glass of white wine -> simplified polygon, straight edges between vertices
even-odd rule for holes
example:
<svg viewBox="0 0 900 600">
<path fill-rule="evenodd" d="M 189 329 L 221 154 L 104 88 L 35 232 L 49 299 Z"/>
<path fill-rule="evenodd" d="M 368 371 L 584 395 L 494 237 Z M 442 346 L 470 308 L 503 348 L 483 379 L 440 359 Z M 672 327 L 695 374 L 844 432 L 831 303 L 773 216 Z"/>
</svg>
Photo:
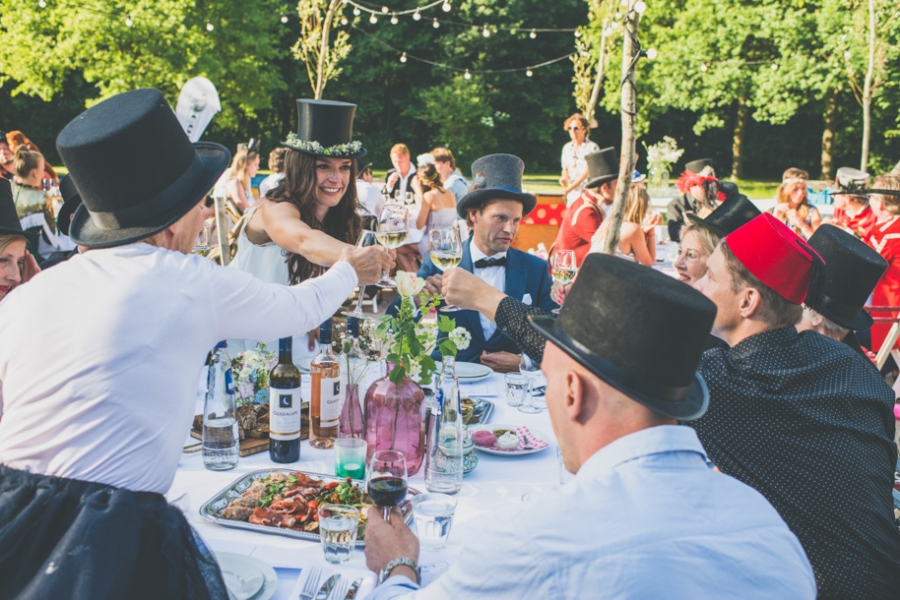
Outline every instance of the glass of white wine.
<svg viewBox="0 0 900 600">
<path fill-rule="evenodd" d="M 574 251 L 562 249 L 564 250 L 556 250 L 551 258 L 551 273 L 554 280 L 564 286 L 568 285 L 574 280 L 577 270 L 577 263 Z M 552 309 L 553 314 L 559 314 L 559 309 Z"/>
<path fill-rule="evenodd" d="M 389 204 L 384 207 L 379 218 L 376 235 L 379 243 L 389 249 L 395 249 L 405 244 L 408 236 L 409 228 L 409 212 L 405 206 L 397 204 Z M 376 284 L 382 287 L 396 287 L 396 282 L 383 270 L 381 280 Z"/>
<path fill-rule="evenodd" d="M 378 240 L 375 232 L 368 230 L 362 230 L 359 236 L 355 247 L 362 248 L 377 245 Z M 362 303 L 365 292 L 365 286 L 359 286 L 359 294 L 354 311 L 344 311 L 342 314 L 359 318 L 361 321 L 367 318 L 362 309 Z M 375 285 L 381 285 L 381 280 Z"/>
<path fill-rule="evenodd" d="M 441 271 L 458 266 L 462 257 L 462 244 L 458 228 L 454 226 L 434 229 L 429 232 L 429 251 L 431 260 Z M 452 312 L 460 310 L 460 308 L 449 304 L 440 308 L 441 312 Z"/>
</svg>

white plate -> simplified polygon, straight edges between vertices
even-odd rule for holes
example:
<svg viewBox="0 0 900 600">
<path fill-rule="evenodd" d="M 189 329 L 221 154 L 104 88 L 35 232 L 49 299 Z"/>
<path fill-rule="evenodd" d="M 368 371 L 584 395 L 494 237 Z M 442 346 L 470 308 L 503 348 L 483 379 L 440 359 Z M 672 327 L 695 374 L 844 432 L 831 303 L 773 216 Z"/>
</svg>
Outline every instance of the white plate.
<svg viewBox="0 0 900 600">
<path fill-rule="evenodd" d="M 311 363 L 315 357 L 307 357 L 294 361 L 296 366 L 303 372 L 309 372 Z"/>
<path fill-rule="evenodd" d="M 535 448 L 528 450 L 505 451 L 482 447 L 476 444 L 473 446 L 477 450 L 489 454 L 506 457 L 527 455 L 542 451 L 551 445 L 552 439 L 542 432 L 530 426 L 528 428 L 533 437 L 537 438 L 547 443 L 547 445 L 540 448 Z M 516 431 L 518 426 L 506 424 L 484 424 L 480 425 L 472 425 L 468 426 L 469 433 L 482 430 L 493 431 L 499 429 L 506 429 Z"/>
<path fill-rule="evenodd" d="M 457 362 L 455 367 L 458 378 L 468 383 L 484 379 L 488 377 L 493 373 L 492 369 L 482 364 L 465 362 Z"/>
<path fill-rule="evenodd" d="M 237 553 L 223 552 L 216 552 L 215 556 L 222 572 L 225 583 L 231 597 L 237 600 L 268 600 L 274 595 L 278 585 L 278 576 L 271 566 L 258 559 Z"/>
</svg>

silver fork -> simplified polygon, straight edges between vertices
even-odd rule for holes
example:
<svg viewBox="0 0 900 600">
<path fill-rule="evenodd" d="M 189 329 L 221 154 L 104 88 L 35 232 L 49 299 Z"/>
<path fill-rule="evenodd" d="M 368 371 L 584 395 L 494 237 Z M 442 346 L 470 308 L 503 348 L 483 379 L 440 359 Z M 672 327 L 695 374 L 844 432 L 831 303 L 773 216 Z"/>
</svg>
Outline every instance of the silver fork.
<svg viewBox="0 0 900 600">
<path fill-rule="evenodd" d="M 316 592 L 318 587 L 318 583 L 321 576 L 322 568 L 320 567 L 313 567 L 299 596 L 300 599 L 311 600 Z"/>
<path fill-rule="evenodd" d="M 522 434 L 521 438 L 524 444 L 523 446 L 523 450 L 531 450 L 534 448 L 533 447 L 530 443 L 526 435 Z"/>
<path fill-rule="evenodd" d="M 348 591 L 349 585 L 349 579 L 343 577 L 326 600 L 345 600 Z"/>
</svg>

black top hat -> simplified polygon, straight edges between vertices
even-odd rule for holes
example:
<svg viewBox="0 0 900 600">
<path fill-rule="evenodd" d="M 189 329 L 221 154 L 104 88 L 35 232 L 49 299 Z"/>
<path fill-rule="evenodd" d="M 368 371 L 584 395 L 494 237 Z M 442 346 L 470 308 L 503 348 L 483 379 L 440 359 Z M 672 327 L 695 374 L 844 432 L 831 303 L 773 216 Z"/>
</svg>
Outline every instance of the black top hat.
<svg viewBox="0 0 900 600">
<path fill-rule="evenodd" d="M 83 203 L 72 178 L 68 175 L 60 179 L 59 190 L 64 202 L 57 216 L 57 227 L 58 231 L 67 236 L 74 211 Z"/>
<path fill-rule="evenodd" d="M 523 204 L 523 216 L 529 214 L 534 208 L 537 202 L 535 196 L 522 191 L 522 180 L 524 172 L 524 163 L 519 157 L 508 154 L 492 154 L 477 159 L 472 165 L 473 184 L 469 192 L 457 203 L 457 211 L 461 218 L 466 218 L 469 208 L 478 206 L 485 201 L 492 199 L 505 199 L 516 200 Z"/>
<path fill-rule="evenodd" d="M 852 235 L 832 225 L 823 224 L 807 241 L 821 256 L 825 263 L 819 284 L 811 289 L 805 304 L 841 327 L 853 330 L 868 329 L 873 323 L 873 319 L 863 308 L 869 296 L 887 268 L 887 262 L 879 253 Z"/>
<path fill-rule="evenodd" d="M 704 168 L 709 167 L 715 168 L 713 164 L 712 159 L 708 158 L 702 158 L 687 162 L 685 166 L 686 170 L 690 171 L 694 173 L 700 173 Z"/>
<path fill-rule="evenodd" d="M 530 318 L 535 329 L 599 378 L 641 404 L 666 417 L 683 420 L 697 419 L 706 412 L 709 396 L 705 382 L 696 371 L 716 314 L 716 306 L 699 292 L 657 271 L 612 255 L 588 254 L 582 266 L 578 278 L 569 293 L 558 317 L 534 316 Z"/>
<path fill-rule="evenodd" d="M 191 143 L 162 94 L 158 90 L 149 88 L 129 91 L 110 98 L 85 111 L 66 126 L 57 138 L 57 148 L 84 203 L 76 209 L 68 233 L 77 244 L 90 247 L 110 247 L 138 241 L 161 231 L 179 220 L 204 197 L 228 165 L 230 154 L 223 146 L 211 143 Z"/>
<path fill-rule="evenodd" d="M 296 133 L 291 133 L 281 145 L 310 155 L 338 158 L 360 158 L 367 154 L 360 141 L 352 141 L 352 129 L 354 116 L 357 105 L 344 102 L 307 99 L 297 99 L 298 115 L 298 129 Z"/>
<path fill-rule="evenodd" d="M 746 196 L 737 193 L 737 186 L 728 182 L 723 182 L 722 185 L 726 198 L 721 205 L 714 210 L 705 218 L 701 218 L 691 212 L 686 215 L 694 223 L 707 229 L 721 239 L 762 213 Z M 726 189 L 726 186 L 733 186 L 733 191 Z"/>
<path fill-rule="evenodd" d="M 587 155 L 585 157 L 589 172 L 588 179 L 584 186 L 586 188 L 593 188 L 618 178 L 619 164 L 618 158 L 614 147 L 609 147 Z"/>
<path fill-rule="evenodd" d="M 23 231 L 12 194 L 10 181 L 0 178 L 0 235 L 19 235 L 24 237 L 35 238 L 39 235 L 39 230 L 31 231 L 27 232 Z"/>
</svg>

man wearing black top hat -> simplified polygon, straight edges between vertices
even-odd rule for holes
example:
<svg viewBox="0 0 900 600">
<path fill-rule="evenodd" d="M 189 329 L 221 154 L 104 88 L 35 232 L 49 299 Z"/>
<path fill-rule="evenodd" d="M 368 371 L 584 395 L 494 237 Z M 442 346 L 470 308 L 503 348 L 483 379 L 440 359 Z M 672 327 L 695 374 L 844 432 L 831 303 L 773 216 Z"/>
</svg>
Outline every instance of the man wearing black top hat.
<svg viewBox="0 0 900 600">
<path fill-rule="evenodd" d="M 588 169 L 588 179 L 585 184 L 581 196 L 567 208 L 553 247 L 553 251 L 564 250 L 571 250 L 575 253 L 577 264 L 580 265 L 591 248 L 591 240 L 606 216 L 614 198 L 619 166 L 615 148 L 610 147 L 584 156 Z"/>
<path fill-rule="evenodd" d="M 707 275 L 694 285 L 716 303 L 718 309 L 713 331 L 732 347 L 705 351 L 698 367 L 710 390 L 710 407 L 705 415 L 691 423 L 714 464 L 723 472 L 755 488 L 769 500 L 801 542 L 814 570 L 820 599 L 893 598 L 900 587 L 900 535 L 894 522 L 891 488 L 898 453 L 894 441 L 893 392 L 866 359 L 842 343 L 817 333 L 795 329 L 802 315 L 801 304 L 809 300 L 833 316 L 851 316 L 850 296 L 820 294 L 822 259 L 815 249 L 767 212 L 725 237 L 707 263 Z"/>
<path fill-rule="evenodd" d="M 700 199 L 696 196 L 705 193 L 702 189 L 682 190 L 682 194 L 670 202 L 667 207 L 667 226 L 670 239 L 675 242 L 680 241 L 680 232 L 688 213 L 698 213 L 700 209 Z M 687 162 L 684 175 L 690 174 L 715 177 L 715 173 L 712 160 L 708 158 L 704 158 Z"/>
<path fill-rule="evenodd" d="M 378 510 L 369 509 L 366 533 L 366 563 L 384 581 L 369 598 L 383 600 L 402 597 L 487 599 L 506 598 L 815 598 L 814 577 L 799 542 L 762 496 L 744 484 L 708 469 L 703 447 L 692 430 L 675 422 L 700 418 L 707 408 L 708 390 L 696 370 L 715 312 L 714 305 L 693 289 L 657 271 L 608 255 L 589 254 L 558 318 L 532 317 L 532 326 L 547 340 L 542 369 L 548 379 L 547 405 L 565 470 L 576 474 L 570 482 L 534 496 L 520 510 L 492 518 L 468 544 L 457 561 L 420 592 L 417 582 L 418 541 L 398 515 L 386 522 Z"/>
<path fill-rule="evenodd" d="M 479 158 L 472 165 L 473 185 L 457 206 L 458 215 L 467 220 L 472 235 L 463 242 L 463 255 L 458 268 L 471 272 L 493 287 L 526 304 L 550 310 L 559 306 L 549 297 L 552 284 L 547 261 L 511 247 L 522 218 L 534 209 L 537 198 L 522 191 L 521 183 L 525 164 L 519 157 L 507 154 L 496 154 Z M 459 352 L 457 361 L 480 362 L 497 371 L 506 372 L 518 370 L 519 356 L 523 351 L 513 340 L 500 331 L 489 318 L 471 310 L 461 310 L 452 315 L 457 325 L 466 329 L 473 336 L 469 347 Z M 426 256 L 417 274 L 426 280 L 426 290 L 430 293 L 441 293 L 442 271 Z"/>
<path fill-rule="evenodd" d="M 194 414 L 194 396 L 208 349 L 226 338 L 279 338 L 304 333 L 331 316 L 359 283 L 376 282 L 381 268 L 376 249 L 347 249 L 341 261 L 317 279 L 294 286 L 265 284 L 247 274 L 190 253 L 203 221 L 198 205 L 228 164 L 229 152 L 218 144 L 190 142 L 160 91 L 142 88 L 107 99 L 72 120 L 57 137 L 57 147 L 82 198 L 68 230 L 74 242 L 92 249 L 38 276 L 4 300 L 0 320 L 0 472 L 0 598 L 224 598 L 228 596 L 217 564 L 178 509 L 168 505 L 164 497 L 174 477 L 188 426 Z M 59 310 L 59 298 L 65 298 L 66 310 Z"/>
<path fill-rule="evenodd" d="M 887 263 L 883 257 L 853 235 L 833 225 L 822 224 L 809 239 L 809 243 L 821 256 L 825 262 L 821 284 L 809 295 L 804 303 L 803 317 L 797 327 L 799 331 L 812 330 L 845 343 L 867 358 L 856 337 L 854 331 L 869 329 L 875 321 L 863 308 L 877 283 L 887 268 Z"/>
</svg>

